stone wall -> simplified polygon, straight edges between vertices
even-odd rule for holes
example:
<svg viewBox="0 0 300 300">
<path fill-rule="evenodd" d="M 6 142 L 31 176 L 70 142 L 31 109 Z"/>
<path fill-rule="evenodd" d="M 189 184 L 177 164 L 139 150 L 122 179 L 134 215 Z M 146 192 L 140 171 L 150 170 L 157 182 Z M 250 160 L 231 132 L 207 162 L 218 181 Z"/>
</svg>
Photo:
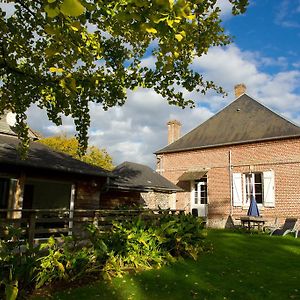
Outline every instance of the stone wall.
<svg viewBox="0 0 300 300">
<path fill-rule="evenodd" d="M 167 208 L 175 209 L 176 207 L 176 193 L 166 193 L 158 192 L 150 191 L 152 192 L 147 192 L 141 193 L 141 197 L 145 203 L 145 206 L 150 209 L 160 209 L 158 208 L 165 209 L 169 209 Z"/>
</svg>

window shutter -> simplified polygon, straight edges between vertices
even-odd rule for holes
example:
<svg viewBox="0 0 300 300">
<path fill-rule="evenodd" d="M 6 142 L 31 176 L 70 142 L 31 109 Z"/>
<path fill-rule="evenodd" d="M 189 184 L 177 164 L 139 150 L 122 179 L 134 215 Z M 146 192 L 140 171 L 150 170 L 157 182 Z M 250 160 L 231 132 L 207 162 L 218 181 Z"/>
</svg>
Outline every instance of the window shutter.
<svg viewBox="0 0 300 300">
<path fill-rule="evenodd" d="M 263 173 L 263 177 L 264 193 L 264 206 L 267 207 L 275 207 L 275 196 L 274 177 L 274 171 L 267 171 Z"/>
<path fill-rule="evenodd" d="M 232 176 L 233 199 L 233 206 L 242 206 L 242 174 L 240 173 L 233 173 Z"/>
</svg>

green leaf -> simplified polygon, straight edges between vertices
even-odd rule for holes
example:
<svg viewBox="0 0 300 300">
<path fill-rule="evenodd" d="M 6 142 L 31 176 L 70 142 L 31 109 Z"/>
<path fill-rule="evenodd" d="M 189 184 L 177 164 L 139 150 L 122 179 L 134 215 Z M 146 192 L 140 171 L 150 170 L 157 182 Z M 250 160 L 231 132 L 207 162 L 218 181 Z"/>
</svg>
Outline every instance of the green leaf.
<svg viewBox="0 0 300 300">
<path fill-rule="evenodd" d="M 73 22 L 70 26 L 72 30 L 77 31 L 81 28 L 81 25 L 79 21 L 75 22 Z"/>
<path fill-rule="evenodd" d="M 84 7 L 79 0 L 64 0 L 60 7 L 60 11 L 65 15 L 67 16 L 71 16 L 75 17 L 79 16 L 83 13 L 85 9 Z"/>
<path fill-rule="evenodd" d="M 173 28 L 173 26 L 174 20 L 169 19 L 168 18 L 167 23 L 169 27 Z"/>
<path fill-rule="evenodd" d="M 180 34 L 175 34 L 175 38 L 180 42 L 183 38 L 184 37 Z"/>
<path fill-rule="evenodd" d="M 64 70 L 61 68 L 51 67 L 50 66 L 49 71 L 53 73 L 56 72 L 62 73 Z"/>
<path fill-rule="evenodd" d="M 53 18 L 57 16 L 58 14 L 59 16 L 59 9 L 55 7 L 56 8 L 53 8 L 48 5 L 46 5 L 44 9 L 48 16 L 48 17 Z"/>
<path fill-rule="evenodd" d="M 8 300 L 15 300 L 17 299 L 18 291 L 18 287 L 15 285 L 11 284 L 7 284 L 5 288 L 5 292 L 6 298 Z"/>
<path fill-rule="evenodd" d="M 153 34 L 157 33 L 157 30 L 155 28 L 151 27 L 147 27 L 146 30 L 148 33 L 155 33 Z"/>
</svg>

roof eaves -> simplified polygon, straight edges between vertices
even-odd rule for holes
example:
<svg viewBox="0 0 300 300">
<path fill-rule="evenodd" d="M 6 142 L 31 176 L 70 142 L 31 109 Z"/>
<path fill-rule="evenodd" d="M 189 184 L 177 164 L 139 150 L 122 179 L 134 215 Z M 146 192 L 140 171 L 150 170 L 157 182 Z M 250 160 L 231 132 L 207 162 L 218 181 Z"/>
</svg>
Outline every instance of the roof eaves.
<svg viewBox="0 0 300 300">
<path fill-rule="evenodd" d="M 29 162 L 25 160 L 24 162 L 22 161 L 1 161 L 1 159 L 0 158 L 0 163 L 2 163 L 6 165 L 11 165 L 29 167 L 27 168 L 41 169 L 57 171 L 74 174 L 83 175 L 87 175 L 101 177 L 113 177 L 115 176 L 111 175 L 109 171 L 99 171 L 99 172 L 91 170 L 92 171 L 83 171 L 79 169 L 73 169 L 68 167 L 46 166 L 42 166 L 36 162 Z"/>
<path fill-rule="evenodd" d="M 109 188 L 125 190 L 130 190 L 143 191 L 147 192 L 152 191 L 171 192 L 183 191 L 180 187 L 174 188 L 163 187 L 151 186 L 137 186 L 123 185 L 113 184 L 109 184 L 108 187 Z"/>
<path fill-rule="evenodd" d="M 219 147 L 226 146 L 243 144 L 252 143 L 262 142 L 267 141 L 280 140 L 285 139 L 300 138 L 300 134 L 296 134 L 298 135 L 281 136 L 277 137 L 273 137 L 261 139 L 249 140 L 234 142 L 225 143 L 219 144 L 206 145 L 202 146 L 190 147 L 183 148 L 170 150 L 164 150 L 164 148 L 154 153 L 154 154 L 158 154 L 171 153 L 189 151 L 202 149 Z"/>
</svg>

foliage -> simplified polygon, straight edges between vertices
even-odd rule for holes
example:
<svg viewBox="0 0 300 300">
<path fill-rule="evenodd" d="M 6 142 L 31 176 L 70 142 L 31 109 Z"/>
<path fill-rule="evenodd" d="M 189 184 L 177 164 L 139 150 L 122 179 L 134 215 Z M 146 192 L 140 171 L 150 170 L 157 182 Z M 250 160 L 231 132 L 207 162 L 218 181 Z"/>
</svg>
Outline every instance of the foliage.
<svg viewBox="0 0 300 300">
<path fill-rule="evenodd" d="M 113 223 L 113 229 L 112 236 L 108 242 L 108 246 L 111 251 L 103 269 L 105 275 L 109 278 L 117 276 L 121 276 L 128 271 L 138 272 L 137 271 L 161 267 L 166 262 L 165 258 L 166 254 L 161 247 L 162 237 L 158 235 L 155 226 L 149 226 L 139 218 L 138 219 L 130 222 L 120 223 Z M 109 247 L 109 242 L 111 243 L 111 247 Z"/>
<path fill-rule="evenodd" d="M 48 146 L 54 150 L 63 152 L 75 158 L 90 164 L 101 167 L 108 170 L 112 170 L 113 168 L 112 160 L 111 156 L 107 153 L 105 149 L 100 149 L 95 146 L 89 146 L 85 154 L 81 156 L 79 152 L 79 145 L 78 140 L 74 137 L 69 137 L 62 135 L 58 136 L 48 137 L 38 141 L 43 144 Z"/>
<path fill-rule="evenodd" d="M 102 300 L 144 299 L 142 300 L 163 299 L 181 300 L 186 299 L 227 299 L 244 300 L 263 299 L 268 300 L 299 299 L 300 295 L 299 283 L 300 279 L 300 240 L 292 236 L 272 237 L 265 235 L 237 233 L 229 230 L 208 230 L 206 241 L 213 244 L 215 250 L 195 261 L 186 259 L 160 269 L 136 274 L 128 274 L 121 279 L 115 278 L 109 283 L 100 281 L 81 287 L 55 293 L 51 299 L 56 300 L 67 300 L 98 299 L 100 294 Z"/>
<path fill-rule="evenodd" d="M 92 248 L 88 247 L 77 247 L 72 238 L 64 238 L 64 242 L 60 246 L 58 242 L 51 236 L 46 244 L 42 244 L 41 248 L 47 250 L 48 254 L 41 257 L 40 259 L 40 264 L 37 271 L 36 284 L 37 288 L 55 281 L 64 280 L 72 281 L 84 274 L 95 270 L 96 257 Z"/>
<path fill-rule="evenodd" d="M 203 245 L 204 237 L 202 233 L 203 227 L 197 219 L 191 216 L 167 216 L 151 218 L 145 216 L 121 222 L 115 222 L 111 232 L 102 233 L 98 227 L 92 224 L 87 225 L 87 239 L 83 241 L 74 237 L 64 237 L 60 243 L 52 237 L 35 249 L 30 248 L 20 240 L 20 230 L 13 227 L 9 228 L 9 240 L 1 241 L 0 248 L 0 267 L 2 282 L 5 286 L 6 293 L 13 297 L 18 292 L 42 287 L 58 281 L 70 282 L 89 275 L 100 276 L 101 273 L 105 279 L 120 277 L 129 272 L 138 272 L 144 270 L 157 269 L 181 257 L 191 257 L 196 260 L 198 253 L 206 250 Z M 6 298 L 12 300 L 14 298 Z"/>
<path fill-rule="evenodd" d="M 202 218 L 196 218 L 191 215 L 180 215 L 175 218 L 167 214 L 162 220 L 158 229 L 164 239 L 163 247 L 174 257 L 190 257 L 194 259 L 198 258 L 199 253 L 205 251 L 208 246 L 204 242 L 205 236 L 203 232 L 204 224 Z"/>
<path fill-rule="evenodd" d="M 210 89 L 223 92 L 214 82 L 204 79 L 202 75 L 192 69 L 192 64 L 195 57 L 201 57 L 213 46 L 222 46 L 230 43 L 231 39 L 223 30 L 217 0 L 114 0 L 110 1 L 98 0 L 5 0 L 15 8 L 13 14 L 9 15 L 0 7 L 0 14 L 5 17 L 0 18 L 0 82 L 0 112 L 9 109 L 17 113 L 17 126 L 24 145 L 28 145 L 28 139 L 25 112 L 32 103 L 37 103 L 39 107 L 47 110 L 48 118 L 58 125 L 61 123 L 61 114 L 70 115 L 74 120 L 80 142 L 80 149 L 85 150 L 87 146 L 87 130 L 90 123 L 88 102 L 101 103 L 104 109 L 125 103 L 127 90 L 133 90 L 139 87 L 152 88 L 170 103 L 182 107 L 193 106 L 193 101 L 184 99 L 184 90 L 205 93 Z M 228 0 L 232 5 L 233 14 L 243 13 L 248 5 L 248 0 Z M 154 66 L 146 66 L 142 59 L 149 55 L 153 56 Z"/>
<path fill-rule="evenodd" d="M 38 247 L 34 249 L 30 247 L 21 240 L 21 229 L 13 226 L 6 226 L 5 230 L 7 231 L 7 240 L 0 240 L 0 285 L 3 284 L 5 288 L 6 300 L 15 300 L 21 290 L 20 294 L 31 286 L 34 280 L 35 273 L 35 269 L 37 265 L 37 256 L 39 249 Z M 1 297 L 1 289 L 0 291 L 0 299 Z"/>
<path fill-rule="evenodd" d="M 96 248 L 98 248 L 96 243 L 104 243 L 109 251 L 105 252 L 107 256 L 103 269 L 105 277 L 109 279 L 116 276 L 122 276 L 128 272 L 136 272 L 149 269 L 158 268 L 170 262 L 173 262 L 180 257 L 190 257 L 196 260 L 199 253 L 208 250 L 204 243 L 203 224 L 199 218 L 195 218 L 190 215 L 184 215 L 176 216 L 166 215 L 159 219 L 150 219 L 146 221 L 139 218 L 122 222 L 114 222 L 112 232 L 108 235 L 97 233 L 97 229 L 92 224 L 88 229 L 92 234 L 91 240 Z"/>
</svg>

